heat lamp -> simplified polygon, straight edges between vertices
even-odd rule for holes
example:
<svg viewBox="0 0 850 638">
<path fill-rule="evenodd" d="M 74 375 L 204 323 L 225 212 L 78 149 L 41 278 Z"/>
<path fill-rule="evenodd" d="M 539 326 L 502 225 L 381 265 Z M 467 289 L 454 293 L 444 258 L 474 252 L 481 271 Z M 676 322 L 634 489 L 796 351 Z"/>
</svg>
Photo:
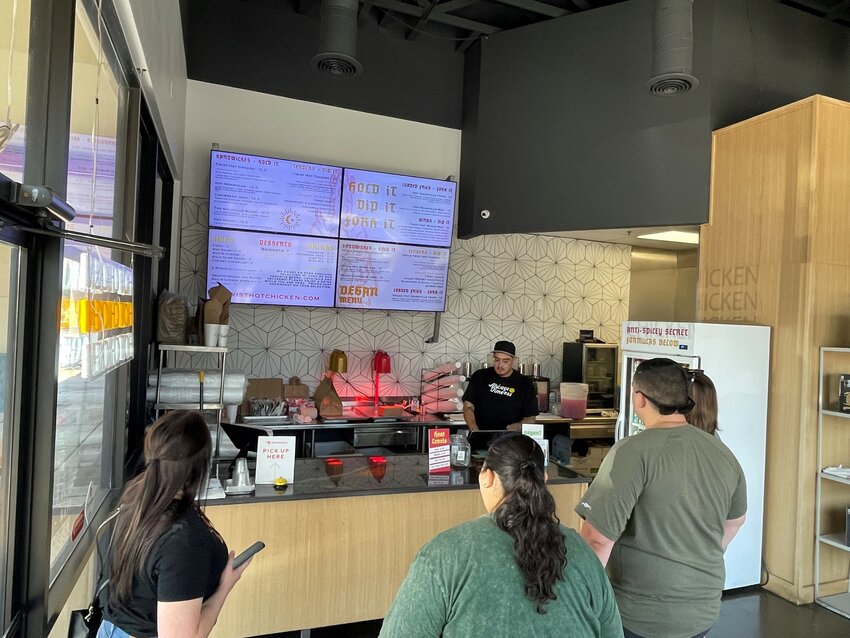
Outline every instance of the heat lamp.
<svg viewBox="0 0 850 638">
<path fill-rule="evenodd" d="M 391 372 L 391 365 L 390 356 L 384 351 L 380 350 L 375 353 L 373 360 L 373 369 L 375 373 L 375 399 L 374 404 L 376 408 L 379 404 L 379 380 L 380 374 L 386 374 Z"/>
</svg>

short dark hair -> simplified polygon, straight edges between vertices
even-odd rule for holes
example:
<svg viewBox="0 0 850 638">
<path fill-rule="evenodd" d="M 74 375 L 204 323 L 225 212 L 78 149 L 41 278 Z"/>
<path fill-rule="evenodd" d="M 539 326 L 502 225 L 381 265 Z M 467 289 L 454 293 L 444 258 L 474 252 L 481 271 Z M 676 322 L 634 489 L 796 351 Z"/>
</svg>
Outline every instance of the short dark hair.
<svg viewBox="0 0 850 638">
<path fill-rule="evenodd" d="M 655 358 L 641 362 L 634 373 L 633 382 L 634 389 L 644 395 L 658 410 L 660 414 L 667 415 L 678 413 L 687 413 L 693 406 L 693 402 L 689 395 L 689 379 L 685 370 L 681 365 L 667 358 Z"/>
</svg>

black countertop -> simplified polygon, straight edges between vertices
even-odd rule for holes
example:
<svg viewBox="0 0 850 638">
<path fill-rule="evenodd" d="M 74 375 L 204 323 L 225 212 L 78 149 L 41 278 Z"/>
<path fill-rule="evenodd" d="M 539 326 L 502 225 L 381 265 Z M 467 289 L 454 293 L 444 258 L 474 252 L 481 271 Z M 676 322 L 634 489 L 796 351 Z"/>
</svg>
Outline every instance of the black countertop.
<svg viewBox="0 0 850 638">
<path fill-rule="evenodd" d="M 475 459 L 469 468 L 453 468 L 449 474 L 428 474 L 428 456 L 424 454 L 373 457 L 362 455 L 341 456 L 328 458 L 296 459 L 295 464 L 295 480 L 281 492 L 275 491 L 271 485 L 258 485 L 251 495 L 230 495 L 226 498 L 206 501 L 208 506 L 259 502 L 421 492 L 440 490 L 473 489 L 478 487 L 478 475 L 482 459 Z M 589 483 L 590 479 L 551 463 L 548 467 L 549 484 Z M 227 478 L 228 464 L 220 465 L 220 477 Z"/>
</svg>

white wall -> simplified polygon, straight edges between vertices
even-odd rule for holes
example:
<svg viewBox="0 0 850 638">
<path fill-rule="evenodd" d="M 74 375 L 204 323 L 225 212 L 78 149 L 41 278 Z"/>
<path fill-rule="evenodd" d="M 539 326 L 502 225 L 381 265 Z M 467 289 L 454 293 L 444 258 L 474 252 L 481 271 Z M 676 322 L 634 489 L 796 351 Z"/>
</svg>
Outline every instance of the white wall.
<svg viewBox="0 0 850 638">
<path fill-rule="evenodd" d="M 186 109 L 187 71 L 179 4 L 178 0 L 114 0 L 136 68 L 146 69 L 140 75 L 143 90 L 170 160 L 175 179 L 180 179 L 184 158 L 183 150 Z"/>
<path fill-rule="evenodd" d="M 183 166 L 183 195 L 194 197 L 208 197 L 210 143 L 217 142 L 222 149 L 377 170 L 385 170 L 441 179 L 459 173 L 461 131 L 403 120 L 190 80 L 188 84 L 186 108 L 185 160 Z"/>
</svg>

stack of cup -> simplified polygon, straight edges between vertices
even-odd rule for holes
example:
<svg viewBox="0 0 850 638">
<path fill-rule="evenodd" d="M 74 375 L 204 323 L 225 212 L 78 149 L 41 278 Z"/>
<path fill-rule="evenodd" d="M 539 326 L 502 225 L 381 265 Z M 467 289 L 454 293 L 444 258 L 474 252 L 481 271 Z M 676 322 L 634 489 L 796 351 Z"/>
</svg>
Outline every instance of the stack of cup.
<svg viewBox="0 0 850 638">
<path fill-rule="evenodd" d="M 236 458 L 236 465 L 233 477 L 233 485 L 237 487 L 242 487 L 250 485 L 250 477 L 246 458 Z"/>
<path fill-rule="evenodd" d="M 227 341 L 230 326 L 226 324 L 217 324 L 209 323 L 204 325 L 204 345 L 208 347 L 227 347 Z"/>
</svg>

